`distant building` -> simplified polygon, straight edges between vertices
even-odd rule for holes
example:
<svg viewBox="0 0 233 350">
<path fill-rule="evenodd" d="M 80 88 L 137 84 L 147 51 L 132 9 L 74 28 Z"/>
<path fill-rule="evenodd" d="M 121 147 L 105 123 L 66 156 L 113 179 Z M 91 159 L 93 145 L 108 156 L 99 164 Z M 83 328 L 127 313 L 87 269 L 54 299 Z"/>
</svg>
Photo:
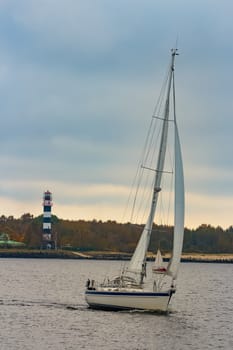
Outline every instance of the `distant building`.
<svg viewBox="0 0 233 350">
<path fill-rule="evenodd" d="M 7 248 L 16 247 L 14 248 L 24 247 L 25 245 L 24 243 L 15 241 L 14 240 L 10 240 L 9 234 L 1 232 L 3 233 L 0 233 L 0 247 L 3 248 Z"/>
</svg>

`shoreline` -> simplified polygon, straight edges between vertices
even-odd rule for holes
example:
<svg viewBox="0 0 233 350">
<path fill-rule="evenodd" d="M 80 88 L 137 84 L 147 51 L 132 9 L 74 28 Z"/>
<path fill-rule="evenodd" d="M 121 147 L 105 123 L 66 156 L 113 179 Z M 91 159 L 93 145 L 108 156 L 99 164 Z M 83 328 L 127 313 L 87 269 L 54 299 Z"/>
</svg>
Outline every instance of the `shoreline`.
<svg viewBox="0 0 233 350">
<path fill-rule="evenodd" d="M 81 252 L 62 250 L 26 250 L 0 249 L 0 258 L 25 258 L 48 259 L 71 259 L 106 260 L 130 260 L 132 254 L 119 252 L 93 251 Z M 182 255 L 181 262 L 194 262 L 217 263 L 233 263 L 233 254 L 218 254 L 196 253 L 183 253 Z M 147 257 L 147 261 L 154 261 L 155 255 L 150 252 Z M 164 255 L 164 260 L 167 261 L 171 257 L 167 254 Z"/>
</svg>

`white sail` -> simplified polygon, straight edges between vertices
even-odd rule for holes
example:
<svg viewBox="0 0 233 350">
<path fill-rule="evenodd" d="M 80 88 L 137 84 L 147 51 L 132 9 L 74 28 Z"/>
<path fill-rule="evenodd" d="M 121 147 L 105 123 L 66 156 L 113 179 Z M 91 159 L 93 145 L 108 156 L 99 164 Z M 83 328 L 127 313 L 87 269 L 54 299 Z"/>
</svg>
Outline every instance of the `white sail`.
<svg viewBox="0 0 233 350">
<path fill-rule="evenodd" d="M 128 271 L 131 272 L 139 274 L 141 274 L 143 269 L 146 267 L 144 265 L 143 267 L 146 251 L 147 253 L 148 245 L 149 247 L 150 236 L 151 234 L 148 225 L 146 225 L 143 231 L 141 236 L 134 253 L 131 259 L 128 267 Z"/>
<path fill-rule="evenodd" d="M 157 252 L 154 265 L 155 267 L 159 267 L 163 266 L 163 259 L 160 251 L 158 248 Z"/>
<path fill-rule="evenodd" d="M 140 274 L 141 278 L 141 283 L 143 278 L 146 274 L 145 267 L 146 269 L 146 256 L 149 245 L 151 233 L 153 225 L 158 198 L 158 195 L 161 190 L 161 184 L 162 176 L 164 168 L 165 158 L 167 146 L 168 128 L 169 120 L 170 94 L 173 75 L 174 69 L 174 61 L 176 53 L 175 49 L 172 53 L 172 57 L 167 88 L 167 92 L 165 104 L 162 130 L 160 142 L 159 152 L 156 169 L 156 173 L 154 181 L 152 198 L 150 211 L 147 222 L 141 236 L 134 253 L 132 257 L 128 267 L 128 271 L 131 272 Z"/>
<path fill-rule="evenodd" d="M 176 279 L 180 262 L 183 243 L 184 229 L 184 181 L 183 170 L 182 157 L 179 136 L 176 121 L 175 122 L 175 204 L 174 227 L 173 250 L 171 259 L 168 266 L 167 273 L 173 277 L 173 279 Z"/>
<path fill-rule="evenodd" d="M 162 274 L 166 272 L 166 269 L 165 264 L 163 260 L 163 258 L 159 249 L 158 248 L 154 264 L 152 267 L 152 272 Z"/>
</svg>

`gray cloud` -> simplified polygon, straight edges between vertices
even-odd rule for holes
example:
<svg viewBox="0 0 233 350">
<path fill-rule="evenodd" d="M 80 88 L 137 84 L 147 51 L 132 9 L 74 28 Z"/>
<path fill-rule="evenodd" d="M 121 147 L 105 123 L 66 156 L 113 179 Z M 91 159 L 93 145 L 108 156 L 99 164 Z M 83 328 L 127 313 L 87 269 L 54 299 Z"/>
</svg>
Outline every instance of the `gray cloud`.
<svg viewBox="0 0 233 350">
<path fill-rule="evenodd" d="M 0 3 L 0 109 L 1 117 L 0 140 L 1 179 L 0 196 L 18 200 L 27 189 L 26 180 L 34 182 L 26 196 L 33 198 L 41 191 L 40 184 L 63 183 L 72 186 L 81 183 L 84 187 L 92 184 L 120 186 L 130 185 L 141 149 L 169 59 L 169 49 L 175 43 L 177 35 L 181 54 L 177 59 L 176 77 L 177 83 L 177 107 L 186 176 L 186 188 L 189 198 L 194 194 L 208 198 L 231 195 L 232 156 L 231 151 L 233 144 L 231 132 L 233 126 L 231 89 L 233 48 L 231 41 L 233 26 L 231 16 L 233 5 L 227 1 L 208 0 L 189 3 L 181 0 L 174 3 L 148 0 L 143 2 L 130 0 L 113 2 L 103 0 L 79 2 L 73 0 L 63 1 L 50 1 L 8 0 Z M 195 222 L 196 210 L 189 212 L 188 220 Z M 107 203 L 114 202 L 114 195 L 112 191 L 106 198 Z M 14 191 L 10 191 L 6 181 L 12 181 Z M 95 200 L 103 200 L 103 195 L 96 194 Z M 64 201 L 68 207 L 69 201 L 64 191 Z M 13 185 L 23 180 L 18 190 Z M 59 191 L 59 199 L 62 203 L 62 195 Z M 190 199 L 190 208 L 195 207 Z M 70 197 L 70 203 L 76 201 Z"/>
</svg>

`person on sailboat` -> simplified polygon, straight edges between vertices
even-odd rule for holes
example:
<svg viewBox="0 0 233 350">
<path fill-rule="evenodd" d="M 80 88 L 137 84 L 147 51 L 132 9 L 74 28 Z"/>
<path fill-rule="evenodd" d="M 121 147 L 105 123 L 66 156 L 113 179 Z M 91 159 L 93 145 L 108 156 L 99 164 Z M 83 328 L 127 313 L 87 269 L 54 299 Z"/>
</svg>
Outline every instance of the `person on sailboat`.
<svg viewBox="0 0 233 350">
<path fill-rule="evenodd" d="M 176 290 L 174 282 L 174 280 L 172 280 L 171 286 L 171 290 L 174 291 Z"/>
<path fill-rule="evenodd" d="M 95 290 L 94 283 L 96 282 L 93 280 L 91 280 L 91 289 L 94 290 Z"/>
<path fill-rule="evenodd" d="M 140 284 L 144 283 L 143 282 L 143 278 L 146 277 L 146 263 L 145 261 L 142 265 L 141 274 Z"/>
<path fill-rule="evenodd" d="M 86 288 L 89 289 L 90 289 L 90 280 L 89 277 L 86 283 Z"/>
</svg>

